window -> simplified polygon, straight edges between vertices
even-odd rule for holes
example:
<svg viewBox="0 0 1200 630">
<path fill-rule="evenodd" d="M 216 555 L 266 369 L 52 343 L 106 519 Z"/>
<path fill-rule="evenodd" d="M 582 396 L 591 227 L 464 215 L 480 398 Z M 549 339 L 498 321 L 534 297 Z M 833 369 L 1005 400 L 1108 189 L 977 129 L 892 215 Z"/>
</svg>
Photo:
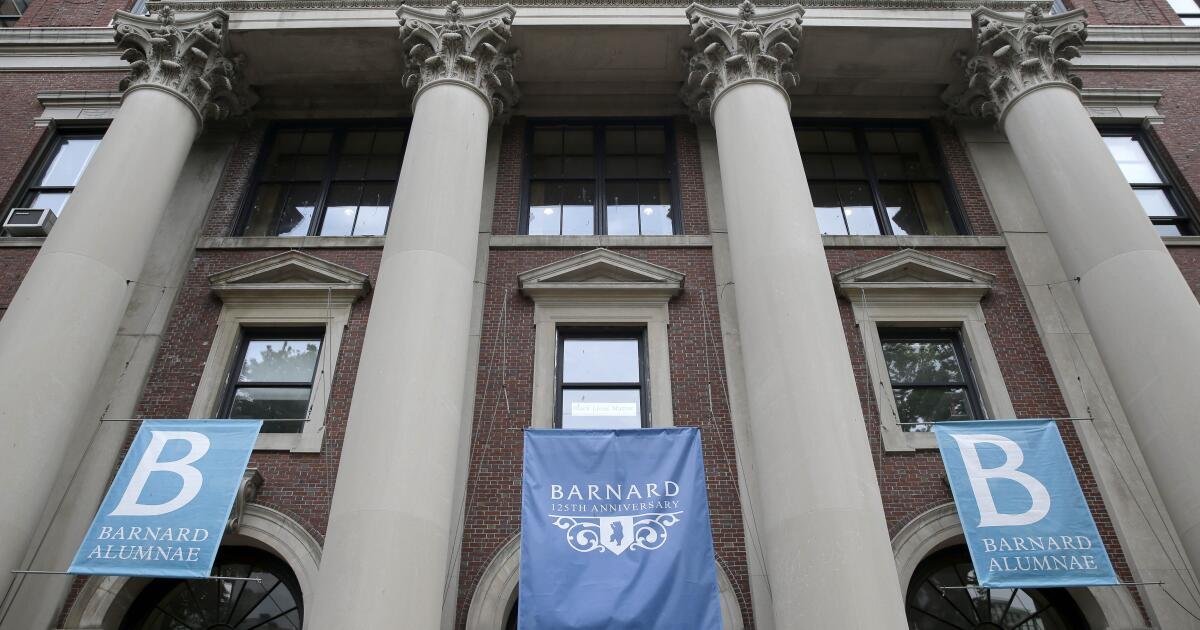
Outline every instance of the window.
<svg viewBox="0 0 1200 630">
<path fill-rule="evenodd" d="M 615 428 L 637 428 L 647 425 L 644 411 L 647 391 L 643 357 L 643 332 L 639 330 L 615 330 L 609 331 L 560 329 L 558 357 L 558 427 L 572 429 Z"/>
<path fill-rule="evenodd" d="M 883 354 L 901 428 L 908 431 L 930 431 L 931 423 L 943 420 L 960 420 L 981 418 L 970 371 L 957 329 L 929 328 L 915 329 L 881 328 L 879 332 Z"/>
<path fill-rule="evenodd" d="M 525 208 L 522 230 L 528 235 L 671 235 L 681 231 L 675 182 L 674 153 L 670 127 L 665 123 L 635 122 L 609 123 L 537 123 L 529 125 L 527 134 Z"/>
<path fill-rule="evenodd" d="M 1192 26 L 1200 26 L 1200 7 L 1195 0 L 1167 0 L 1172 8 L 1177 14 L 1185 25 Z"/>
<path fill-rule="evenodd" d="M 194 581 L 171 579 L 154 579 L 139 593 L 119 627 L 123 630 L 158 630 L 192 628 L 240 630 L 297 630 L 302 627 L 303 608 L 301 588 L 294 574 L 286 564 L 265 552 L 247 547 L 222 547 L 213 566 L 212 576 L 257 578 L 262 581 Z"/>
<path fill-rule="evenodd" d="M 248 197 L 241 232 L 245 236 L 368 236 L 384 234 L 397 184 L 407 133 L 405 128 L 396 124 L 368 123 L 310 125 L 277 125 L 268 136 L 263 157 L 256 169 L 256 180 Z"/>
<path fill-rule="evenodd" d="M 1055 15 L 1065 13 L 1070 10 L 1067 6 L 1064 0 L 1053 0 L 1053 2 L 1049 12 L 1050 15 Z"/>
<path fill-rule="evenodd" d="M 28 0 L 0 0 L 0 27 L 13 27 L 28 8 Z"/>
<path fill-rule="evenodd" d="M 939 630 L 951 628 L 984 628 L 992 630 L 1085 630 L 1090 627 L 1066 589 L 958 588 L 977 585 L 975 573 L 967 548 L 960 545 L 937 552 L 919 565 L 909 586 L 906 601 L 909 626 L 912 630 Z"/>
<path fill-rule="evenodd" d="M 1194 230 L 1176 186 L 1174 186 L 1148 146 L 1144 137 L 1140 131 L 1113 129 L 1102 131 L 1103 140 L 1109 149 L 1125 177 L 1132 187 L 1145 212 L 1160 235 L 1169 236 L 1193 234 Z"/>
<path fill-rule="evenodd" d="M 940 164 L 940 158 L 927 129 L 920 125 L 821 123 L 797 122 L 796 136 L 821 232 L 830 235 L 953 235 L 966 233 L 966 227 L 959 218 L 951 187 Z"/>
<path fill-rule="evenodd" d="M 59 215 L 78 182 L 79 178 L 100 144 L 103 135 L 103 131 L 60 131 L 53 140 L 24 192 L 17 199 L 13 207 L 48 209 Z"/>
<path fill-rule="evenodd" d="M 264 420 L 263 433 L 300 433 L 307 415 L 324 332 L 317 329 L 301 329 L 270 331 L 248 329 L 243 331 L 243 338 L 237 359 L 234 363 L 221 415 L 226 418 Z"/>
<path fill-rule="evenodd" d="M 139 15 L 149 15 L 149 12 L 147 4 L 148 0 L 135 0 L 128 12 Z"/>
</svg>

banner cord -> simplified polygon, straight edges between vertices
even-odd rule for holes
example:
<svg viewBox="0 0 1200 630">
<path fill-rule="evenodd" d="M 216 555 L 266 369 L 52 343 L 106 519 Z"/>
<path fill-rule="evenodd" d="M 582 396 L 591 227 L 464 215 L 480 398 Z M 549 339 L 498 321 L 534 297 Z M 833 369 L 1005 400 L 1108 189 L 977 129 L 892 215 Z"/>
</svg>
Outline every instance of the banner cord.
<svg viewBox="0 0 1200 630">
<path fill-rule="evenodd" d="M 155 321 L 167 290 L 179 287 L 143 283 L 133 280 L 126 280 L 126 285 L 140 285 L 159 289 L 159 293 L 150 316 L 146 319 L 142 332 L 138 335 L 132 349 L 123 364 L 121 371 L 110 390 L 108 398 L 80 455 L 45 527 L 41 532 L 33 551 L 28 557 L 30 563 L 36 560 L 62 510 L 70 491 L 74 487 L 85 462 L 103 425 L 104 418 L 109 411 L 119 389 L 151 325 Z M 0 602 L 0 625 L 2 627 L 16 600 L 30 567 L 26 566 L 22 568 L 26 573 L 19 574 L 11 580 Z"/>
<path fill-rule="evenodd" d="M 1151 524 L 1151 519 L 1136 498 L 1138 494 L 1133 488 L 1099 430 L 1096 426 L 1098 422 L 1093 423 L 1100 445 L 1114 466 L 1118 477 L 1134 499 L 1133 503 L 1145 521 L 1159 546 L 1163 549 L 1172 571 L 1183 578 L 1185 589 L 1193 603 L 1200 604 L 1196 591 L 1196 577 L 1191 570 L 1178 568 L 1172 550 L 1181 558 L 1187 558 L 1172 536 L 1170 548 Z M 1096 391 L 1123 446 L 1129 455 L 1141 484 L 1147 491 L 1157 516 L 1167 530 L 1170 538 L 1170 524 L 1150 491 L 1151 487 L 1137 464 L 1135 453 L 1127 441 L 1114 413 L 1106 398 L 1101 392 Z M 1070 280 L 1031 286 L 1045 286 L 1055 307 L 1060 324 L 1075 348 L 1075 352 L 1071 356 L 1080 396 L 1086 404 L 1087 396 L 1081 377 L 1080 363 L 1075 356 L 1082 358 L 1082 350 L 1075 335 L 1070 328 L 1054 294 L 1053 285 L 1079 281 L 1078 277 Z M 1196 614 L 1182 604 L 1162 585 L 1163 591 L 1190 616 L 1199 620 Z M 1090 365 L 1084 362 L 1082 367 L 1093 383 L 1100 383 Z M 1089 403 L 1087 410 L 1089 416 L 1094 416 Z"/>
<path fill-rule="evenodd" d="M 465 483 L 467 487 L 459 509 L 461 517 L 455 524 L 448 542 L 449 550 L 443 589 L 442 609 L 445 610 L 446 603 L 450 595 L 449 591 L 452 580 L 454 565 L 458 562 L 461 555 L 461 534 L 464 530 L 478 483 L 472 483 L 470 476 L 470 454 L 468 454 L 468 462 Z M 506 287 L 502 296 L 501 312 L 498 331 L 500 343 L 500 392 L 503 396 L 507 419 L 512 414 L 507 391 L 507 312 L 511 287 Z M 481 449 L 491 448 L 491 441 L 500 407 L 500 401 L 496 400 L 492 405 L 490 417 L 483 441 L 477 442 Z M 479 405 L 486 405 L 493 378 L 498 369 L 488 369 L 483 389 L 478 398 Z M 479 418 L 483 417 L 484 410 L 480 409 Z M 489 288 L 488 283 L 475 281 Z M 482 365 L 482 346 L 479 361 Z M 477 443 L 472 439 L 471 444 Z"/>
<path fill-rule="evenodd" d="M 766 559 L 762 547 L 762 537 L 758 528 L 758 514 L 753 502 L 753 493 L 749 487 L 749 480 L 742 465 L 743 457 L 735 434 L 732 440 L 735 452 L 733 466 L 739 477 L 735 485 L 740 504 L 744 501 L 750 512 L 750 526 L 755 538 L 754 546 L 762 566 L 762 574 L 769 596 L 773 598 L 773 591 L 769 573 L 766 569 Z M 710 329 L 712 319 L 707 300 L 707 290 L 700 287 L 702 315 L 704 323 L 706 376 L 710 379 L 708 390 L 710 421 L 716 423 L 712 402 L 711 378 L 713 373 L 710 362 L 710 354 L 716 352 L 717 347 Z M 718 363 L 717 375 L 730 419 L 730 432 L 734 431 L 732 416 L 733 403 L 730 397 L 727 385 L 727 373 L 723 358 Z M 727 467 L 729 466 L 729 446 L 722 431 L 716 430 L 718 438 L 721 442 L 723 456 Z M 747 491 L 743 496 L 742 483 L 747 483 Z M 721 291 L 733 282 L 721 286 Z M 724 564 L 718 557 L 717 561 L 725 568 Z M 720 292 L 716 299 L 720 300 Z"/>
</svg>

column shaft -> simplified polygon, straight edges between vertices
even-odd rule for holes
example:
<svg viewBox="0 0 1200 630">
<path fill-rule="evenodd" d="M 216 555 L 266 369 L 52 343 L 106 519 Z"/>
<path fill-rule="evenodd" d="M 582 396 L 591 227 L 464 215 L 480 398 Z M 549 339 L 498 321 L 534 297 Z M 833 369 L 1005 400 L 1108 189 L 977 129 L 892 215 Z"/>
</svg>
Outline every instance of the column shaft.
<svg viewBox="0 0 1200 630">
<path fill-rule="evenodd" d="M 487 134 L 491 111 L 478 93 L 457 83 L 443 82 L 429 85 L 418 98 L 371 308 L 329 522 L 320 575 L 307 626 L 317 628 L 439 627 L 442 609 L 445 583 L 450 556 L 454 490 L 471 311 Z"/>
<path fill-rule="evenodd" d="M 717 99 L 712 116 L 716 132 L 749 405 L 755 469 L 762 496 L 759 517 L 777 628 L 838 628 L 872 630 L 907 627 L 873 463 L 839 312 L 785 97 L 778 88 L 761 81 L 734 86 Z"/>
<path fill-rule="evenodd" d="M 1200 562 L 1200 457 L 1200 435 L 1195 430 L 1200 393 L 1194 379 L 1200 374 L 1200 305 L 1140 205 L 1075 92 L 1064 85 L 1051 85 L 1027 94 L 1011 104 L 1002 123 L 1067 276 L 1079 279 L 1073 286 L 1082 311 L 1156 483 L 1193 566 Z"/>
<path fill-rule="evenodd" d="M 129 282 L 138 278 L 153 237 L 200 124 L 194 111 L 172 93 L 153 89 L 138 89 L 127 94 L 119 111 L 0 323 L 0 426 L 5 426 L 5 438 L 0 444 L 0 467 L 4 481 L 0 503 L 0 592 L 12 581 L 11 570 L 20 568 L 32 536 L 74 431 L 93 431 L 97 419 L 83 416 L 134 287 Z M 34 567 L 53 570 L 66 567 Z"/>
</svg>

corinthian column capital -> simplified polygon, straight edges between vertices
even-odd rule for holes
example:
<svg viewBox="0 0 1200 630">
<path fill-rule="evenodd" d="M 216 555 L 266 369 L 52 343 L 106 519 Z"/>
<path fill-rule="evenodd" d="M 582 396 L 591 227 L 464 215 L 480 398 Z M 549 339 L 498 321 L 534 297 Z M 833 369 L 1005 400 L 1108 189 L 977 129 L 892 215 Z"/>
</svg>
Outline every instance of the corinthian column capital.
<svg viewBox="0 0 1200 630">
<path fill-rule="evenodd" d="M 240 81 L 240 55 L 231 55 L 227 39 L 228 14 L 217 9 L 185 20 L 177 20 L 172 9 L 166 5 L 156 16 L 144 16 L 118 11 L 114 21 L 116 45 L 123 51 L 122 58 L 130 63 L 130 74 L 120 82 L 120 89 L 126 92 L 144 88 L 161 90 L 175 95 L 192 108 L 201 124 L 208 118 L 219 120 L 241 113 L 251 105 L 254 98 Z"/>
<path fill-rule="evenodd" d="M 466 17 L 458 1 L 452 1 L 443 14 L 402 6 L 397 13 L 400 20 L 400 37 L 408 69 L 404 79 L 405 85 L 416 89 L 415 101 L 424 89 L 436 83 L 451 82 L 473 89 L 488 103 L 494 118 L 502 117 L 519 100 L 519 92 L 513 76 L 513 69 L 520 52 L 508 46 L 515 10 L 507 4 Z"/>
<path fill-rule="evenodd" d="M 961 55 L 967 78 L 967 89 L 947 100 L 957 113 L 1002 119 L 1011 104 L 1027 93 L 1044 87 L 1059 86 L 1078 91 L 1082 84 L 1081 79 L 1071 72 L 1071 59 L 1079 56 L 1079 49 L 1087 35 L 1084 10 L 1078 10 L 1046 17 L 1042 8 L 1035 4 L 1027 8 L 1022 19 L 981 7 L 974 12 L 973 19 L 978 48 L 974 55 Z"/>
<path fill-rule="evenodd" d="M 700 117 L 708 117 L 715 103 L 726 90 L 746 82 L 761 82 L 773 85 L 787 95 L 787 89 L 795 85 L 798 79 L 793 71 L 794 57 L 800 42 L 803 9 L 797 4 L 759 14 L 751 0 L 744 0 L 735 14 L 692 3 L 686 11 L 691 27 L 690 35 L 696 46 L 684 51 L 689 73 L 680 96 Z"/>
</svg>

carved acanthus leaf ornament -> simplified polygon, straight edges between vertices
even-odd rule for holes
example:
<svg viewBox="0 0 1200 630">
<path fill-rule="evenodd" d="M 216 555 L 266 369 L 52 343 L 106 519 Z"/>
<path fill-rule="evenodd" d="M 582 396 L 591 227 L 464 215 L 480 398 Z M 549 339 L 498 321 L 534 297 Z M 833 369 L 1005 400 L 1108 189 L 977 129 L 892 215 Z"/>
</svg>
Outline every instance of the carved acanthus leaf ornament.
<svg viewBox="0 0 1200 630">
<path fill-rule="evenodd" d="M 115 40 L 118 48 L 123 51 L 122 59 L 130 63 L 130 74 L 120 82 L 120 89 L 125 92 L 144 87 L 160 89 L 173 93 L 191 106 L 202 123 L 206 119 L 220 120 L 241 113 L 251 105 L 254 98 L 240 81 L 239 70 L 241 58 L 230 54 L 227 38 L 228 15 L 223 11 L 215 10 L 193 18 L 177 21 L 173 9 L 165 5 L 157 15 L 149 17 L 118 11 L 114 20 Z"/>
<path fill-rule="evenodd" d="M 403 6 L 397 13 L 400 19 L 400 36 L 408 69 L 404 78 L 405 86 L 419 90 L 439 81 L 454 81 L 476 89 L 491 105 L 493 118 L 501 118 L 518 102 L 519 92 L 512 73 L 520 52 L 508 47 L 514 11 L 508 4 L 466 17 L 458 1 L 453 1 L 447 6 L 443 15 Z"/>
<path fill-rule="evenodd" d="M 974 15 L 978 48 L 976 54 L 961 56 L 968 81 L 966 90 L 947 100 L 957 113 L 975 116 L 1002 118 L 1009 105 L 1028 91 L 1053 84 L 1059 84 L 1077 90 L 1083 85 L 1081 79 L 1071 72 L 1071 60 L 1080 56 L 1079 48 L 1087 38 L 1085 12 L 1078 10 L 1047 17 L 1040 5 L 1030 5 L 1025 11 L 1023 19 L 1007 16 L 989 9 L 978 9 Z"/>
<path fill-rule="evenodd" d="M 701 118 L 710 116 L 713 104 L 723 92 L 742 82 L 761 81 L 773 83 L 785 92 L 798 83 L 793 67 L 794 59 L 800 45 L 801 25 L 804 12 L 800 5 L 793 5 L 758 15 L 754 4 L 748 0 L 739 5 L 737 13 L 733 14 L 693 4 L 686 11 L 691 27 L 690 35 L 696 46 L 684 52 L 689 72 L 680 96 Z"/>
</svg>

